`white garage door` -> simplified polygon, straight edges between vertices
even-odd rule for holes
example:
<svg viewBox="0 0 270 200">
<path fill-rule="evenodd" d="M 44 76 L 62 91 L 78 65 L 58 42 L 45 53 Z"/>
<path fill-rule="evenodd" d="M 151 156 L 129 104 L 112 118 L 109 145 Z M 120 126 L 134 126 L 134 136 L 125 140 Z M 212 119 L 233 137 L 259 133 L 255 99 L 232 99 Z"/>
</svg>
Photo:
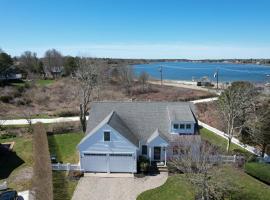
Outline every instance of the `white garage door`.
<svg viewBox="0 0 270 200">
<path fill-rule="evenodd" d="M 110 154 L 109 157 L 109 162 L 110 172 L 133 172 L 134 170 L 134 159 L 135 159 L 133 155 L 131 154 Z"/>
<path fill-rule="evenodd" d="M 132 172 L 136 171 L 136 160 L 134 155 L 132 154 L 116 154 L 118 153 L 112 154 L 87 154 L 89 153 L 85 154 L 84 155 L 82 159 L 81 157 L 82 167 L 85 171 L 94 172 Z"/>
<path fill-rule="evenodd" d="M 85 171 L 96 172 L 107 172 L 107 155 L 105 154 L 91 154 L 85 153 L 83 158 L 82 159 L 82 167 Z"/>
</svg>

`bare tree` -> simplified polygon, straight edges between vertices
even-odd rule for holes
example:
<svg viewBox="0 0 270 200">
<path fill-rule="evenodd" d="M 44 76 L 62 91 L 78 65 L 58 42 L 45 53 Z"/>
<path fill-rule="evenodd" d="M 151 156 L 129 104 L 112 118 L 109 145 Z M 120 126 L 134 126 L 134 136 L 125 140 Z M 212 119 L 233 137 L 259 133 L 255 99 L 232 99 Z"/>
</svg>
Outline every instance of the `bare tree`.
<svg viewBox="0 0 270 200">
<path fill-rule="evenodd" d="M 29 110 L 25 110 L 24 112 L 23 110 L 23 115 L 28 124 L 28 132 L 31 133 L 32 133 L 33 129 L 32 119 L 33 113 Z"/>
<path fill-rule="evenodd" d="M 228 136 L 227 148 L 227 152 L 229 152 L 232 139 L 235 135 L 241 133 L 242 131 L 250 111 L 254 102 L 254 99 L 256 95 L 256 92 L 254 87 L 251 83 L 247 82 L 234 82 L 234 83 L 220 95 L 218 101 L 219 109 L 222 114 L 225 123 L 226 129 Z"/>
<path fill-rule="evenodd" d="M 56 78 L 57 74 L 59 74 L 61 71 L 63 67 L 63 59 L 62 54 L 58 51 L 54 49 L 53 49 L 45 51 L 44 60 L 45 67 L 50 73 L 53 77 L 54 78 Z"/>
<path fill-rule="evenodd" d="M 270 101 L 269 97 L 266 99 L 264 99 L 259 102 L 255 105 L 254 104 L 254 109 L 250 116 L 250 117 L 247 124 L 248 124 L 248 130 L 254 143 L 260 146 L 262 151 L 260 156 L 264 157 L 267 146 L 270 145 Z"/>
<path fill-rule="evenodd" d="M 219 199 L 223 199 L 225 195 L 231 188 L 229 183 L 225 178 L 221 180 L 217 180 L 216 177 L 220 169 L 221 160 L 219 158 L 218 152 L 217 148 L 208 143 L 201 141 L 200 137 L 187 137 L 183 138 L 180 138 L 174 142 L 172 153 L 174 154 L 171 160 L 168 164 L 172 167 L 176 169 L 185 174 L 185 176 L 190 183 L 195 187 L 196 195 L 196 199 L 206 200 Z"/>
<path fill-rule="evenodd" d="M 145 90 L 145 86 L 147 86 L 147 83 L 149 78 L 149 74 L 145 72 L 142 72 L 139 77 L 139 79 L 138 79 L 142 86 L 143 93 Z"/>
<path fill-rule="evenodd" d="M 29 51 L 25 51 L 20 57 L 19 59 L 23 68 L 28 72 L 28 76 L 31 73 L 38 73 L 39 69 L 39 59 L 37 58 L 37 54 L 34 52 Z"/>
<path fill-rule="evenodd" d="M 79 85 L 79 90 L 81 102 L 80 103 L 80 119 L 83 131 L 85 132 L 86 130 L 86 117 L 88 112 L 90 108 L 90 104 L 92 100 L 94 91 L 98 86 L 98 83 L 99 75 L 97 67 L 91 63 L 89 59 L 83 58 L 81 58 L 78 62 L 77 79 L 78 77 Z"/>
<path fill-rule="evenodd" d="M 129 95 L 131 95 L 132 90 L 131 90 L 133 85 L 134 79 L 134 74 L 133 70 L 131 66 L 122 66 L 120 67 L 119 68 L 119 72 L 121 83 L 125 89 L 126 93 Z"/>
<path fill-rule="evenodd" d="M 39 200 L 52 200 L 53 198 L 53 194 L 52 173 L 51 164 L 49 151 L 47 135 L 44 127 L 43 124 L 39 123 L 34 125 L 33 138 L 33 155 L 34 161 L 33 170 L 33 174 L 32 193 L 34 197 L 34 199 Z"/>
<path fill-rule="evenodd" d="M 3 130 L 3 126 L 4 126 L 6 120 L 2 119 L 0 119 L 0 131 Z"/>
</svg>

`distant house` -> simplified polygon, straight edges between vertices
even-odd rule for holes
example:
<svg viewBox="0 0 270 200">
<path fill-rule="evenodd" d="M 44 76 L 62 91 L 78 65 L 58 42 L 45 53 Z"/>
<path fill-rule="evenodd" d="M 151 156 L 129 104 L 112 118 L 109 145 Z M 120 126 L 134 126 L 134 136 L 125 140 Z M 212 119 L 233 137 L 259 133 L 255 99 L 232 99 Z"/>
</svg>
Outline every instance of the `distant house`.
<svg viewBox="0 0 270 200">
<path fill-rule="evenodd" d="M 58 78 L 62 76 L 64 72 L 64 67 L 62 66 L 55 66 L 51 67 L 45 66 L 45 76 L 47 77 L 54 78 Z"/>
<path fill-rule="evenodd" d="M 80 165 L 82 170 L 88 172 L 122 172 L 137 173 L 137 161 L 139 156 L 146 156 L 150 161 L 150 163 L 158 163 L 165 166 L 170 156 L 174 155 L 173 148 L 174 142 L 182 137 L 196 137 L 197 127 L 197 121 L 194 115 L 193 104 L 181 102 L 97 102 L 92 105 L 89 116 L 86 134 L 77 147 L 80 154 Z"/>
<path fill-rule="evenodd" d="M 15 80 L 21 80 L 23 77 L 22 73 L 16 66 L 12 66 L 0 72 L 0 80 L 4 81 Z"/>
</svg>

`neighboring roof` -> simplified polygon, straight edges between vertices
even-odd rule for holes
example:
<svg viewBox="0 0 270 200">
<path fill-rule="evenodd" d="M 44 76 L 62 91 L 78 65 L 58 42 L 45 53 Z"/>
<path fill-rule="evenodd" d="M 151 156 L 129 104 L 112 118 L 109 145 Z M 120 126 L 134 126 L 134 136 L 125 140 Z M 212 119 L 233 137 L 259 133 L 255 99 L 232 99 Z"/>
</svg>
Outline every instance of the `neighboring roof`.
<svg viewBox="0 0 270 200">
<path fill-rule="evenodd" d="M 190 107 L 189 106 L 177 105 L 169 105 L 168 108 L 169 116 L 171 121 L 175 121 L 192 122 L 196 122 Z"/>
<path fill-rule="evenodd" d="M 133 144 L 138 147 L 139 146 L 139 142 L 137 138 L 136 137 L 124 123 L 118 115 L 113 111 L 107 115 L 102 121 L 87 134 L 88 135 L 84 137 L 78 145 L 79 145 L 92 135 L 99 129 L 104 125 L 107 124 L 117 131 L 124 137 L 127 139 Z"/>
<path fill-rule="evenodd" d="M 151 143 L 155 138 L 160 137 L 164 140 L 168 142 L 169 140 L 169 138 L 168 138 L 164 135 L 161 133 L 160 132 L 157 128 L 152 135 L 147 139 L 147 143 Z"/>
<path fill-rule="evenodd" d="M 86 133 L 91 134 L 91 131 L 103 121 L 109 114 L 113 112 L 117 113 L 111 123 L 115 127 L 122 131 L 126 128 L 129 130 L 126 136 L 129 140 L 131 133 L 135 135 L 138 140 L 147 141 L 148 139 L 154 132 L 157 129 L 167 137 L 170 138 L 169 129 L 170 131 L 170 123 L 169 110 L 175 108 L 185 112 L 183 115 L 182 112 L 175 111 L 175 116 L 180 119 L 180 118 L 186 121 L 192 121 L 196 122 L 194 116 L 192 120 L 191 120 L 193 115 L 192 110 L 192 103 L 184 102 L 127 102 L 115 101 L 113 102 L 94 102 L 91 107 L 89 114 L 89 116 Z M 119 126 L 118 121 L 122 120 Z M 131 140 L 135 140 L 132 137 Z"/>
</svg>

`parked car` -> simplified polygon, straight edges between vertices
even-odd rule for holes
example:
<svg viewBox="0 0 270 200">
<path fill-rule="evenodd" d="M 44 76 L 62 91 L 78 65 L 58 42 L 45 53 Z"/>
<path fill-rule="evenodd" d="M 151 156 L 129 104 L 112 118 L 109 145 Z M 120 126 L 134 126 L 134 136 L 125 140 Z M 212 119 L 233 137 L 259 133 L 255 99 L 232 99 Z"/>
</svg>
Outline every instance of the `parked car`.
<svg viewBox="0 0 270 200">
<path fill-rule="evenodd" d="M 18 198 L 18 196 L 17 191 L 13 190 L 8 190 L 10 189 L 6 190 L 0 191 L 0 200 L 17 200 Z"/>
</svg>

